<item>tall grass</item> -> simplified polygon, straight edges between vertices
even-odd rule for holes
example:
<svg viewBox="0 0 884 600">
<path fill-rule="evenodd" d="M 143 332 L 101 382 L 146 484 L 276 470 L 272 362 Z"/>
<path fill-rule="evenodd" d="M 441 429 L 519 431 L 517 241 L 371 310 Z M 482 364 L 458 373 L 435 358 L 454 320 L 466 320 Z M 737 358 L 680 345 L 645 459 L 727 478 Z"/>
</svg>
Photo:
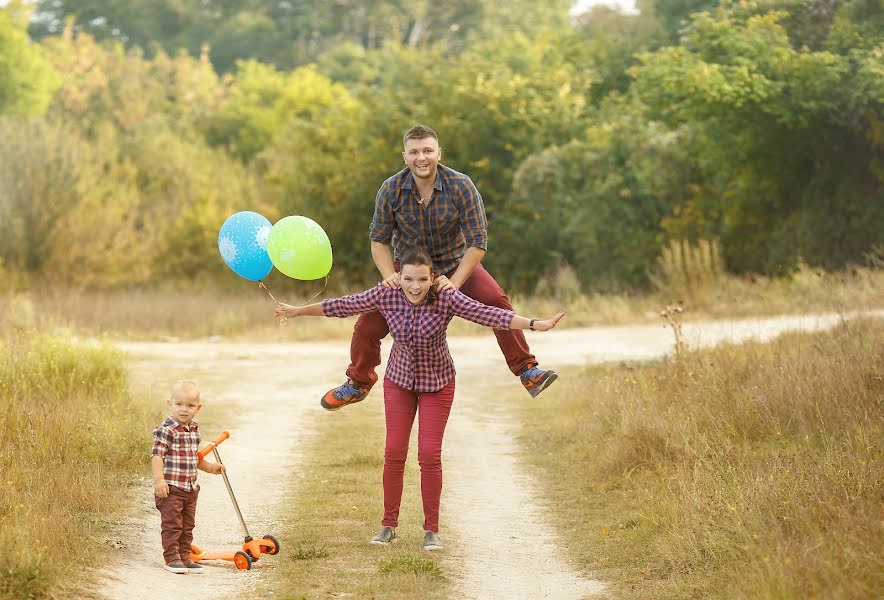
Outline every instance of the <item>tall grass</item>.
<svg viewBox="0 0 884 600">
<path fill-rule="evenodd" d="M 871 257 L 868 265 L 831 273 L 801 265 L 795 272 L 783 278 L 737 277 L 721 273 L 715 244 L 688 246 L 677 244 L 663 254 L 664 267 L 655 275 L 657 290 L 646 293 L 601 294 L 583 291 L 572 269 L 564 267 L 540 280 L 534 293 L 510 297 L 518 314 L 549 317 L 564 305 L 570 314 L 561 327 L 612 325 L 659 321 L 659 307 L 683 301 L 690 319 L 740 317 L 786 313 L 884 308 L 884 261 Z M 349 338 L 355 319 L 325 319 L 307 324 L 296 320 L 281 328 L 272 316 L 275 305 L 265 291 L 248 282 L 226 288 L 208 284 L 185 289 L 171 287 L 146 290 L 90 291 L 62 289 L 44 285 L 33 285 L 26 291 L 4 292 L 0 281 L 0 330 L 48 322 L 54 326 L 98 336 L 109 334 L 117 338 L 163 340 L 218 336 L 270 341 L 290 341 Z M 312 285 L 271 282 L 271 291 L 279 300 L 297 304 L 307 301 L 323 287 L 315 281 Z M 449 330 L 451 335 L 488 335 L 486 329 L 455 318 Z M 336 281 L 336 289 L 325 289 L 320 298 L 358 290 Z"/>
<path fill-rule="evenodd" d="M 878 321 L 848 322 L 827 333 L 786 335 L 769 344 L 749 343 L 684 354 L 675 362 L 590 369 L 572 378 L 572 384 L 551 389 L 544 405 L 526 405 L 524 439 L 528 459 L 537 467 L 553 511 L 578 565 L 590 575 L 608 581 L 625 597 L 688 598 L 872 598 L 884 587 L 884 409 L 884 323 Z"/>
<path fill-rule="evenodd" d="M 59 337 L 21 329 L 0 338 L 0 542 L 4 551 L 0 569 L 0 599 L 15 600 L 83 596 L 88 586 L 88 572 L 102 563 L 107 547 L 102 535 L 116 512 L 126 504 L 123 492 L 133 473 L 145 470 L 150 425 L 159 417 L 130 401 L 122 355 L 104 345 L 80 345 Z"/>
</svg>

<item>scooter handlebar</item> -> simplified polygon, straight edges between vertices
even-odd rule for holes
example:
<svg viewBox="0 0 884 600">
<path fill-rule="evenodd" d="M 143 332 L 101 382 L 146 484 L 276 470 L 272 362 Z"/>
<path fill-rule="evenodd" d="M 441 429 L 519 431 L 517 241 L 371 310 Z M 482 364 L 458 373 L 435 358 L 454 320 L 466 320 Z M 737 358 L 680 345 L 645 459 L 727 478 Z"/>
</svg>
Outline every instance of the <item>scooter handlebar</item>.
<svg viewBox="0 0 884 600">
<path fill-rule="evenodd" d="M 198 458 L 203 459 L 207 455 L 218 445 L 230 437 L 229 431 L 223 431 L 220 435 L 207 446 L 204 448 L 198 451 Z"/>
</svg>

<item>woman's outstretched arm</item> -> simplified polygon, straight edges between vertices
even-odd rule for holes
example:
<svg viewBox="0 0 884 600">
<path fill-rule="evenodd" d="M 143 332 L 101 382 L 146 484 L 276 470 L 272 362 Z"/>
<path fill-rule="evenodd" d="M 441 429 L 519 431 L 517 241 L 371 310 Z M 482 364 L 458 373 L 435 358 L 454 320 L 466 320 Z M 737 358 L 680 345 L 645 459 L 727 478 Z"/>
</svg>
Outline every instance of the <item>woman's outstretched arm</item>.
<svg viewBox="0 0 884 600">
<path fill-rule="evenodd" d="M 560 309 L 554 316 L 548 319 L 533 319 L 518 315 L 514 315 L 509 325 L 510 329 L 531 329 L 537 331 L 547 331 L 554 328 L 559 321 L 563 318 L 566 313 L 565 309 Z"/>
<path fill-rule="evenodd" d="M 512 311 L 483 304 L 465 295 L 457 289 L 446 293 L 450 294 L 451 307 L 454 314 L 460 317 L 478 324 L 497 329 L 531 329 L 537 331 L 546 331 L 554 328 L 565 315 L 565 310 L 561 309 L 557 314 L 548 319 L 535 319 L 518 315 Z"/>
<path fill-rule="evenodd" d="M 325 316 L 322 309 L 322 302 L 301 306 L 295 306 L 284 303 L 280 303 L 274 311 L 275 317 L 284 316 L 289 318 L 293 318 L 301 316 L 316 316 L 318 317 Z"/>
<path fill-rule="evenodd" d="M 373 288 L 357 294 L 349 295 L 338 298 L 327 299 L 320 302 L 302 306 L 295 306 L 283 303 L 279 303 L 274 312 L 277 317 L 282 316 L 290 318 L 305 316 L 347 317 L 377 309 L 381 299 L 387 293 L 392 291 L 379 284 Z"/>
</svg>

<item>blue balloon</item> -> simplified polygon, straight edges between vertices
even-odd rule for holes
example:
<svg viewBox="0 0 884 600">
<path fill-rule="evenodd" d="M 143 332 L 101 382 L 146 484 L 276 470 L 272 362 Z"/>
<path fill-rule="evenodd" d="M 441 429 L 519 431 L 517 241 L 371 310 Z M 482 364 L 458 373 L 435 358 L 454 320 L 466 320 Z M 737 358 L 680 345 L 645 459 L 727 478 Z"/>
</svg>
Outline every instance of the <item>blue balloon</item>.
<svg viewBox="0 0 884 600">
<path fill-rule="evenodd" d="M 223 223 L 218 236 L 218 245 L 221 256 L 227 266 L 240 276 L 251 281 L 261 281 L 272 271 L 272 263 L 266 248 L 269 234 L 272 226 L 268 219 L 257 213 L 249 211 L 242 211 L 232 215 Z"/>
</svg>

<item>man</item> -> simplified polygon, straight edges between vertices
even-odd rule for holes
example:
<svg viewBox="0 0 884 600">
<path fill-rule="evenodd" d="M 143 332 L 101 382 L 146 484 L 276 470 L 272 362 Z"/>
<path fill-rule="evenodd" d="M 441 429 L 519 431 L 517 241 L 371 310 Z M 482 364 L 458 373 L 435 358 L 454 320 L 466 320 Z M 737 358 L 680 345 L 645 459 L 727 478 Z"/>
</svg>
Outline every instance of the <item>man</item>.
<svg viewBox="0 0 884 600">
<path fill-rule="evenodd" d="M 397 260 L 411 247 L 420 246 L 427 250 L 439 275 L 435 282 L 438 289 L 457 288 L 469 297 L 488 305 L 513 310 L 508 297 L 480 263 L 487 250 L 487 222 L 482 199 L 470 177 L 440 164 L 441 150 L 436 132 L 424 125 L 415 125 L 405 132 L 403 157 L 408 167 L 384 181 L 377 194 L 370 234 L 372 256 L 386 287 L 396 288 L 400 286 Z M 375 369 L 381 362 L 381 339 L 389 333 L 387 322 L 378 311 L 359 315 L 351 341 L 351 363 L 346 372 L 348 379 L 344 384 L 327 392 L 320 401 L 324 409 L 333 410 L 363 400 L 378 378 Z M 495 330 L 498 343 L 510 369 L 519 379 L 534 398 L 558 377 L 553 370 L 541 370 L 521 331 Z"/>
</svg>

